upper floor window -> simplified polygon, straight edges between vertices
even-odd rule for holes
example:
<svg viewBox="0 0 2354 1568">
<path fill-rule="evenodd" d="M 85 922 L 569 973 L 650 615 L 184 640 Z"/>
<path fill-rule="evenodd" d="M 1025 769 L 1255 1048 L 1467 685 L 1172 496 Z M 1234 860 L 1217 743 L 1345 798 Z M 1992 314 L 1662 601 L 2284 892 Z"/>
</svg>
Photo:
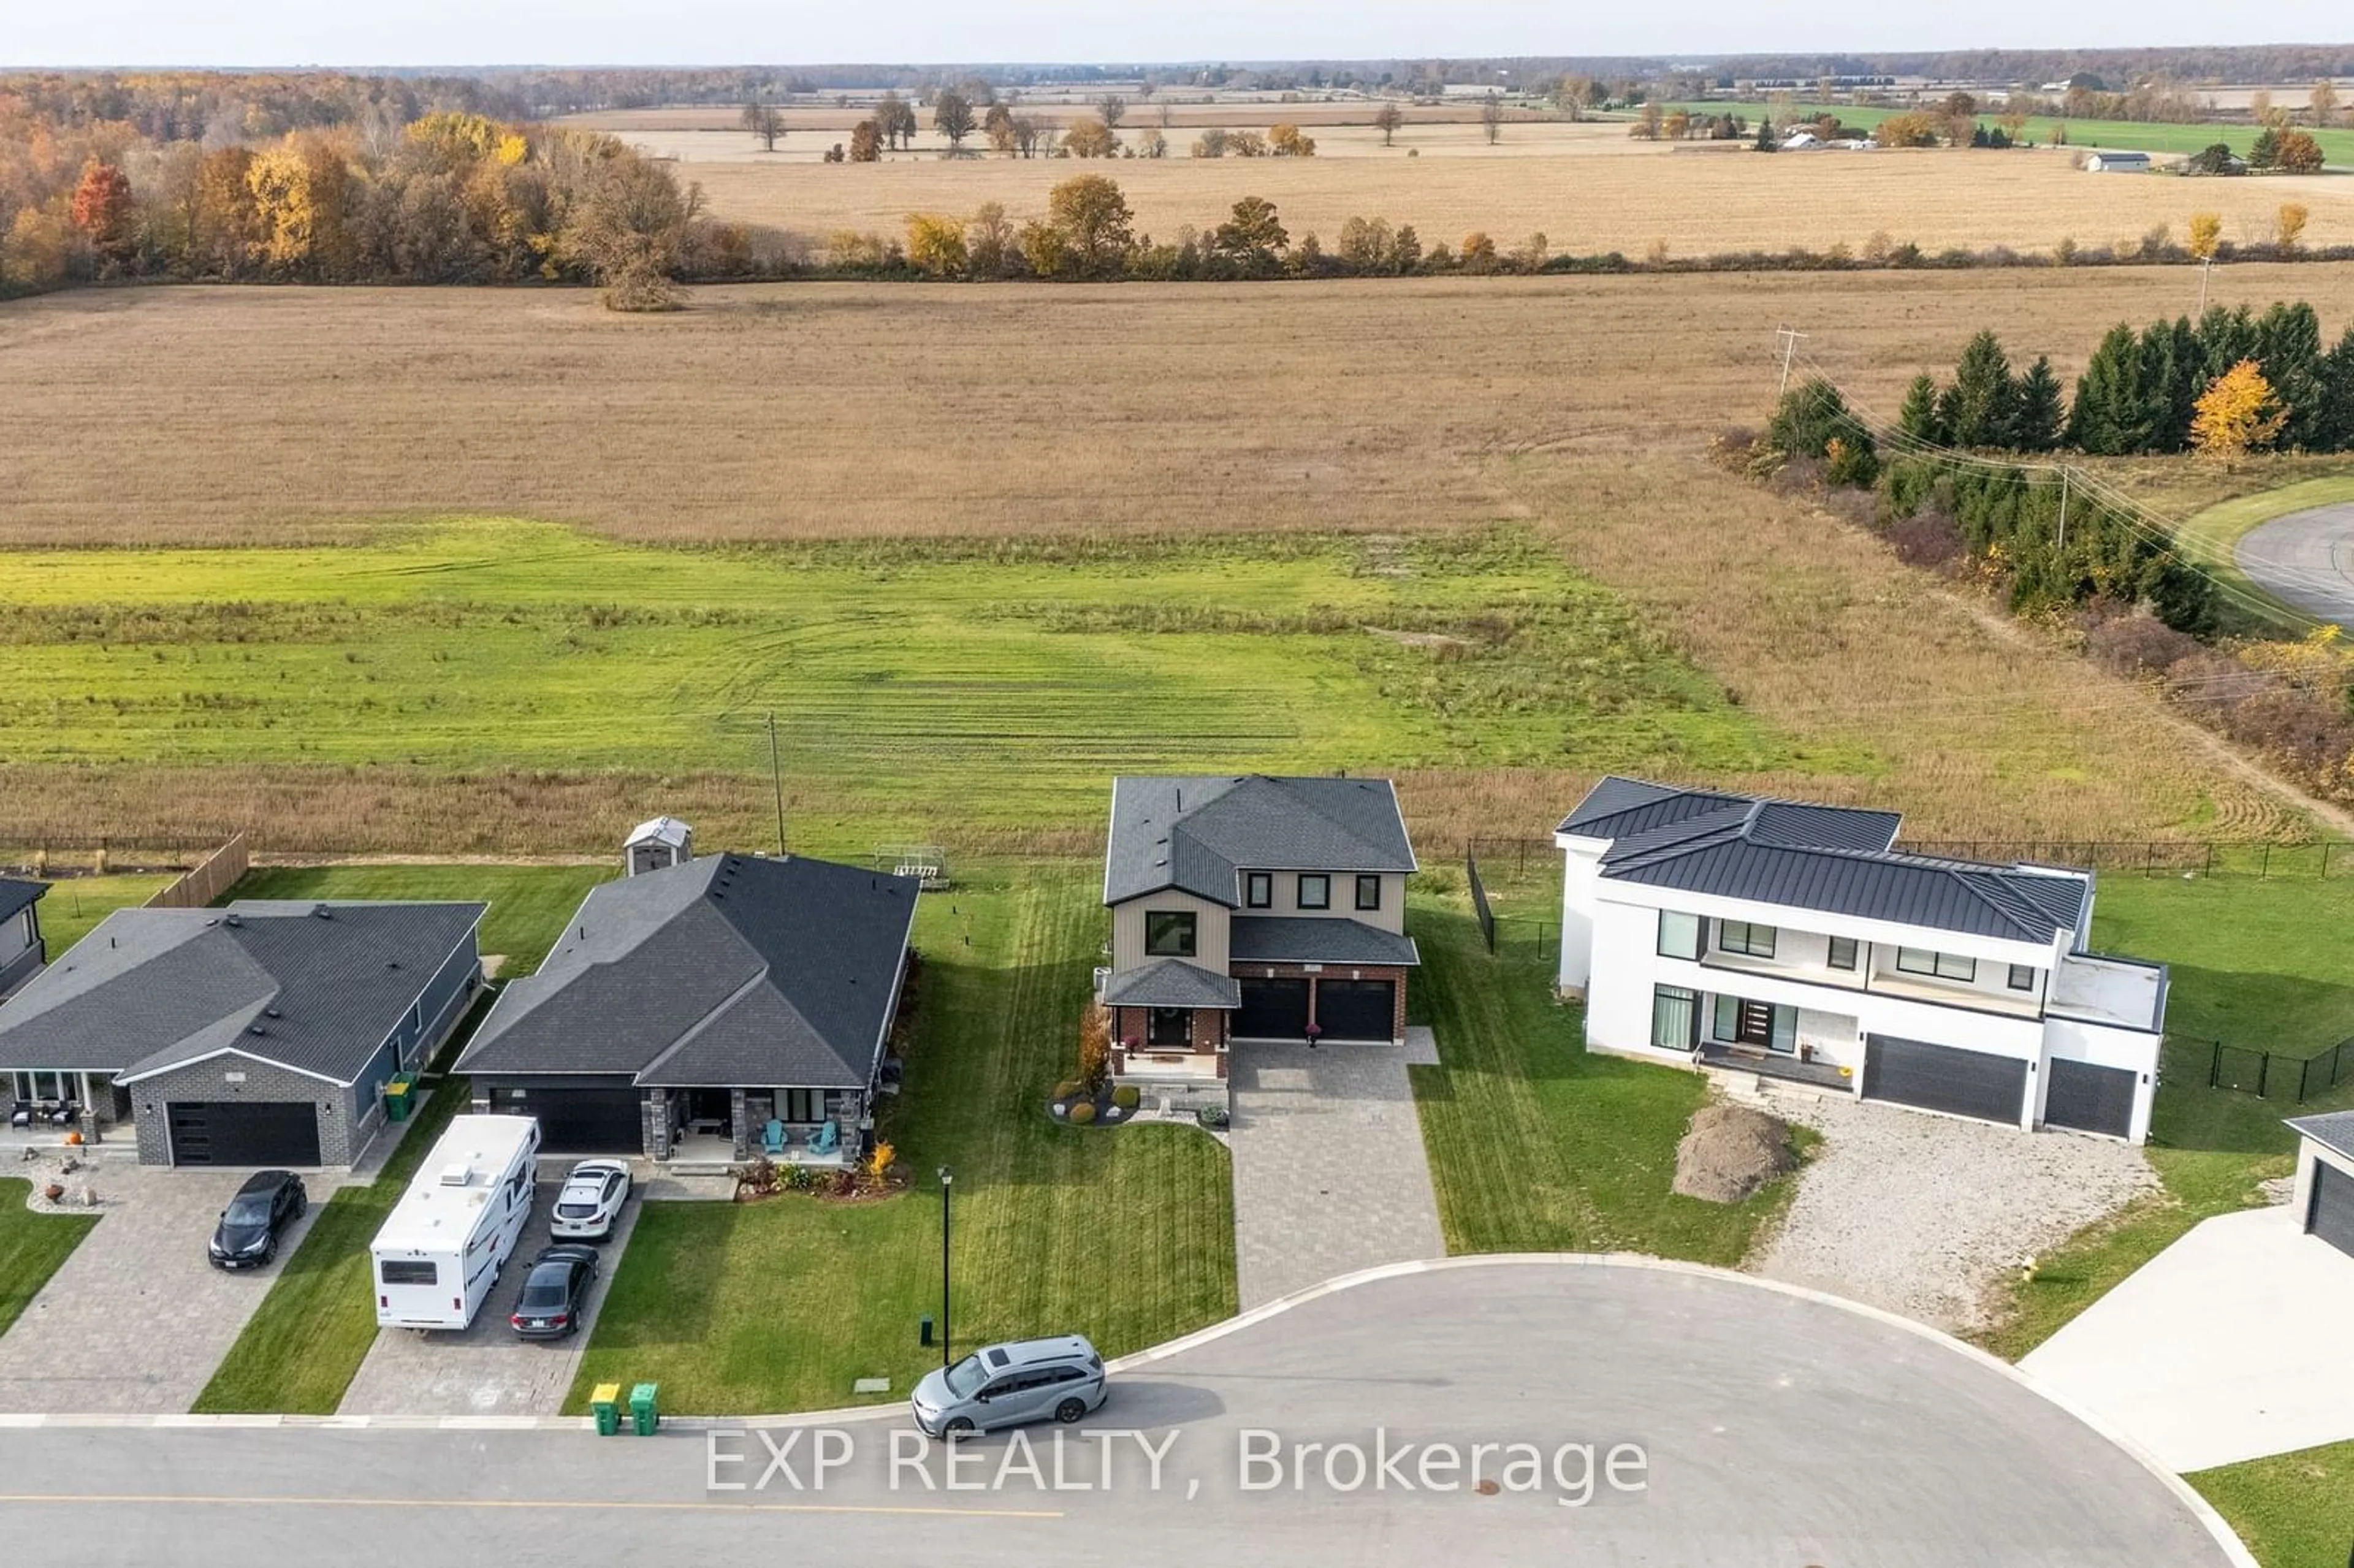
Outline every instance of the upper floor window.
<svg viewBox="0 0 2354 1568">
<path fill-rule="evenodd" d="M 1828 943 L 1827 964 L 1831 968 L 1848 970 L 1856 969 L 1858 961 L 1858 944 L 1855 938 L 1830 937 Z"/>
<path fill-rule="evenodd" d="M 2036 970 L 2032 966 L 2017 964 L 2009 965 L 2007 983 L 2009 988 L 2016 991 L 2031 991 L 2036 986 Z"/>
<path fill-rule="evenodd" d="M 1300 909 L 1324 910 L 1330 907 L 1330 876 L 1325 874 L 1299 874 L 1297 880 L 1297 903 Z"/>
<path fill-rule="evenodd" d="M 1718 931 L 1717 945 L 1720 950 L 1763 958 L 1774 958 L 1776 950 L 1776 928 L 1770 926 L 1747 922 L 1720 919 L 1717 923 Z"/>
<path fill-rule="evenodd" d="M 1700 956 L 1702 941 L 1702 918 L 1694 915 L 1663 910 L 1659 912 L 1657 950 L 1659 955 L 1687 959 L 1697 959 Z"/>
<path fill-rule="evenodd" d="M 1149 910 L 1145 916 L 1145 946 L 1147 954 L 1151 956 L 1190 958 L 1196 956 L 1196 914 L 1192 911 Z"/>
<path fill-rule="evenodd" d="M 1360 911 L 1378 911 L 1382 906 L 1382 877 L 1378 874 L 1362 874 L 1355 876 L 1355 908 Z"/>
<path fill-rule="evenodd" d="M 1245 904 L 1247 908 L 1261 909 L 1270 907 L 1272 903 L 1272 873 L 1253 870 L 1245 874 Z"/>
<path fill-rule="evenodd" d="M 1898 971 L 1966 982 L 1975 982 L 1976 960 L 1967 957 L 1899 947 L 1896 963 Z"/>
</svg>

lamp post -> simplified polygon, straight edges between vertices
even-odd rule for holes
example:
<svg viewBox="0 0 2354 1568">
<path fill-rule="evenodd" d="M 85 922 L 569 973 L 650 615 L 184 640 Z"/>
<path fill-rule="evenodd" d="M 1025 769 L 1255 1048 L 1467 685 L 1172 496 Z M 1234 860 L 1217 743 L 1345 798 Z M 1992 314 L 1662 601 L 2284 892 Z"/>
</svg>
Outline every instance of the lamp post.
<svg viewBox="0 0 2354 1568">
<path fill-rule="evenodd" d="M 938 1170 L 942 1198 L 942 1247 L 941 1363 L 944 1370 L 950 1365 L 949 1305 L 950 1301 L 949 1274 L 952 1171 L 944 1164 Z"/>
</svg>

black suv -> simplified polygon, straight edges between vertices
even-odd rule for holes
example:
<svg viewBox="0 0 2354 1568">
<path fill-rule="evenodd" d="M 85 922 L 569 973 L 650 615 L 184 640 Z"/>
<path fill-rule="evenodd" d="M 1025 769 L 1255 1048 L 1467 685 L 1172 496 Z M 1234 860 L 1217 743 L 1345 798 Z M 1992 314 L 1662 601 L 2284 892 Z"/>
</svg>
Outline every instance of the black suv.
<svg viewBox="0 0 2354 1568">
<path fill-rule="evenodd" d="M 208 1248 L 209 1260 L 216 1266 L 230 1269 L 261 1266 L 275 1258 L 281 1232 L 307 1211 L 307 1194 L 300 1179 L 290 1171 L 273 1170 L 258 1172 L 247 1180 L 223 1213 Z"/>
</svg>

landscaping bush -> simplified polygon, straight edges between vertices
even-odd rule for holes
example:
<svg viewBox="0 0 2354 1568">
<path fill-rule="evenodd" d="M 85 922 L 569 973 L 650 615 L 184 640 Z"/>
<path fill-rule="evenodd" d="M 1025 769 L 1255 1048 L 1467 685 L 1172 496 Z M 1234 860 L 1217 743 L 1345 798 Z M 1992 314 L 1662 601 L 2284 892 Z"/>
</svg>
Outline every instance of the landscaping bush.
<svg viewBox="0 0 2354 1568">
<path fill-rule="evenodd" d="M 1091 1101 L 1082 1101 L 1071 1107 L 1067 1117 L 1070 1123 L 1083 1126 L 1090 1124 L 1096 1119 L 1096 1107 Z"/>
<path fill-rule="evenodd" d="M 1112 1096 L 1112 1103 L 1123 1110 L 1133 1110 L 1140 1104 L 1140 1093 L 1135 1086 L 1124 1085 L 1115 1089 Z"/>
<path fill-rule="evenodd" d="M 2178 663 L 2202 652 L 2196 638 L 2169 627 L 2148 613 L 2136 612 L 2113 617 L 2090 627 L 2085 635 L 2085 651 L 2091 659 L 2115 673 L 2136 677 L 2164 673 Z"/>
<path fill-rule="evenodd" d="M 1227 1109 L 1217 1107 L 1204 1107 L 1195 1112 L 1196 1122 L 1205 1128 L 1215 1130 L 1225 1129 L 1229 1124 L 1230 1117 Z"/>
<path fill-rule="evenodd" d="M 1099 1004 L 1091 1003 L 1083 1015 L 1079 1044 L 1078 1066 L 1080 1082 L 1086 1091 L 1092 1093 L 1100 1089 L 1109 1071 L 1109 1011 Z"/>
<path fill-rule="evenodd" d="M 1060 1081 L 1055 1086 L 1051 1097 L 1057 1101 L 1067 1100 L 1075 1097 L 1081 1094 L 1083 1086 L 1077 1079 Z"/>
</svg>

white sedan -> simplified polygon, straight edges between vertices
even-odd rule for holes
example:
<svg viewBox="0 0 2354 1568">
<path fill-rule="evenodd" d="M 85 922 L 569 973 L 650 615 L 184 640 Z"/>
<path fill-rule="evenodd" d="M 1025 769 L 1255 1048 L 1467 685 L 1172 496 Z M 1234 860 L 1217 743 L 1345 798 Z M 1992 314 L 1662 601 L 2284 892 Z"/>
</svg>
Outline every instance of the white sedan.
<svg viewBox="0 0 2354 1568">
<path fill-rule="evenodd" d="M 556 1237 L 600 1242 L 609 1238 L 631 1190 L 631 1171 L 626 1162 L 616 1160 L 589 1160 L 576 1163 L 567 1178 L 555 1205 L 550 1234 Z"/>
</svg>

